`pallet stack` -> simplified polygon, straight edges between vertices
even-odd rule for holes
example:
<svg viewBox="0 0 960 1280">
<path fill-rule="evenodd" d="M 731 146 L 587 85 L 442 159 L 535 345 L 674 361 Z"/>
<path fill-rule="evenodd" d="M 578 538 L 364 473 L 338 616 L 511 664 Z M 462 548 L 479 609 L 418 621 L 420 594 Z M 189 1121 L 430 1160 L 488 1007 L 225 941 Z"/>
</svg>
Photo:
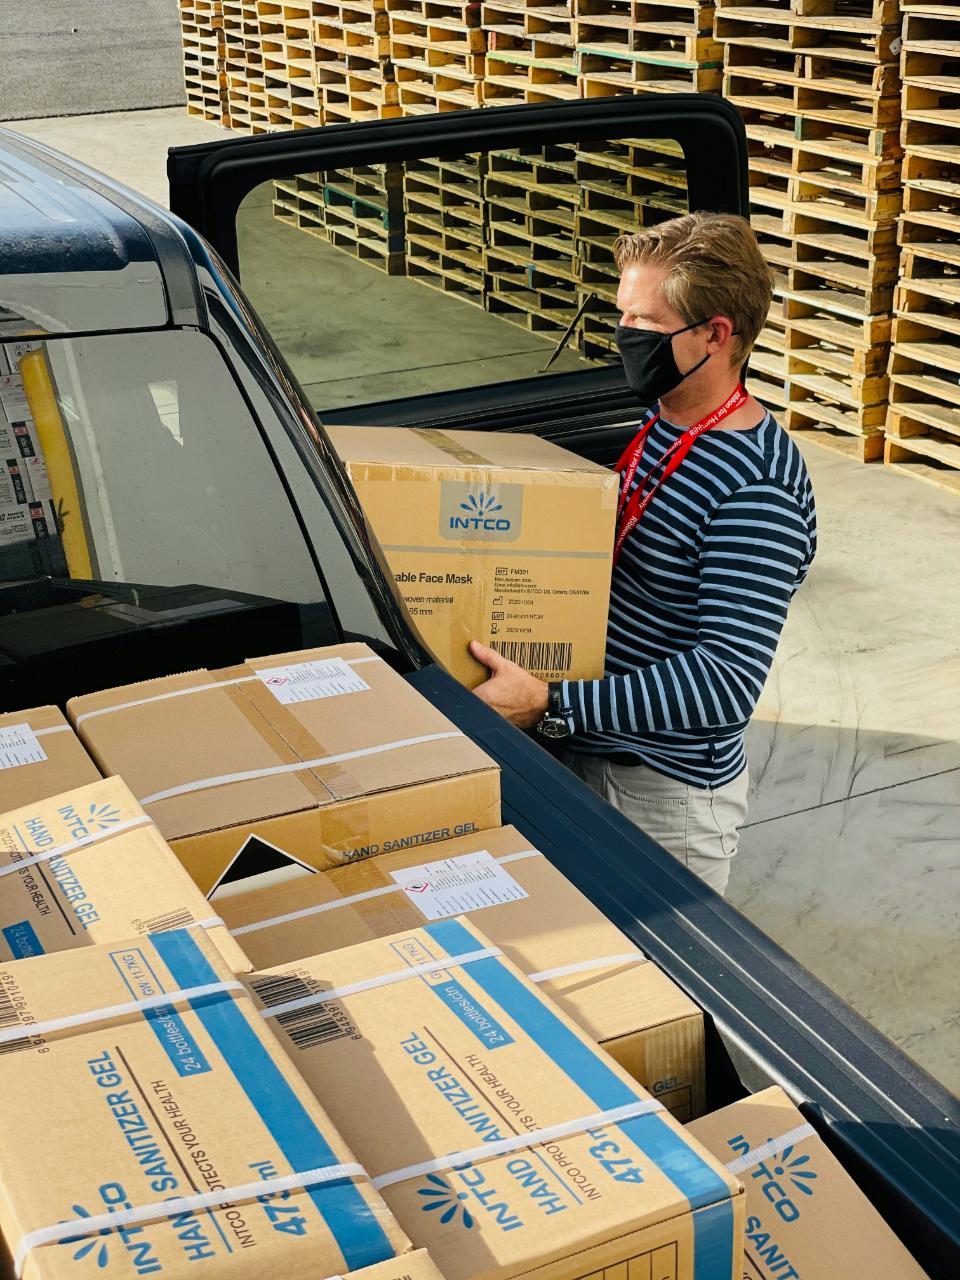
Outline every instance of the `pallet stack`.
<svg viewBox="0 0 960 1280">
<path fill-rule="evenodd" d="M 761 375 L 784 373 L 783 407 L 790 430 L 819 432 L 819 439 L 867 461 L 882 456 L 893 296 L 897 273 L 896 225 L 900 207 L 898 10 L 894 0 L 798 0 L 773 7 L 719 0 L 715 31 L 724 48 L 724 94 L 744 112 L 751 148 L 751 178 L 757 228 L 775 276 L 778 307 L 762 342 L 757 363 Z"/>
<path fill-rule="evenodd" d="M 715 39 L 713 29 L 714 7 L 694 0 L 573 0 L 576 14 L 575 24 L 579 96 L 586 98 L 638 92 L 712 92 L 720 89 L 723 51 Z"/>
<path fill-rule="evenodd" d="M 179 6 L 184 65 L 184 76 L 188 113 L 219 123 L 224 122 L 229 117 L 227 80 L 225 69 L 225 39 L 223 3 L 219 0 L 179 0 Z"/>
<path fill-rule="evenodd" d="M 484 254 L 487 241 L 487 211 L 484 198 L 484 184 L 489 158 L 484 152 L 449 160 L 425 159 L 407 163 L 403 178 L 403 201 L 406 244 L 406 274 L 412 279 L 477 306 L 484 306 L 487 298 Z"/>
<path fill-rule="evenodd" d="M 578 92 L 573 23 L 570 3 L 542 3 L 537 0 L 483 0 L 480 13 L 487 46 L 487 59 L 484 92 L 485 105 L 491 105 L 576 99 Z"/>
<path fill-rule="evenodd" d="M 579 199 L 576 226 L 576 254 L 579 316 L 576 346 L 588 360 L 615 360 L 617 352 L 614 335 L 618 276 L 612 252 L 618 235 L 650 226 L 687 211 L 686 173 L 680 146 L 671 140 L 625 139 L 612 143 L 584 144 L 578 148 L 575 168 Z"/>
<path fill-rule="evenodd" d="M 903 115 L 902 123 L 904 207 L 900 222 L 901 272 L 896 294 L 885 461 L 960 493 L 960 4 L 943 4 L 930 0 L 905 0 L 902 46 Z"/>
<path fill-rule="evenodd" d="M 485 37 L 480 27 L 480 5 L 464 0 L 387 0 L 389 13 L 390 57 L 396 78 L 401 112 L 406 115 L 423 114 L 483 106 Z"/>
<path fill-rule="evenodd" d="M 314 73 L 322 122 L 326 124 L 387 118 L 401 114 L 394 75 L 389 59 L 388 17 L 385 0 L 313 0 L 313 39 Z"/>
</svg>

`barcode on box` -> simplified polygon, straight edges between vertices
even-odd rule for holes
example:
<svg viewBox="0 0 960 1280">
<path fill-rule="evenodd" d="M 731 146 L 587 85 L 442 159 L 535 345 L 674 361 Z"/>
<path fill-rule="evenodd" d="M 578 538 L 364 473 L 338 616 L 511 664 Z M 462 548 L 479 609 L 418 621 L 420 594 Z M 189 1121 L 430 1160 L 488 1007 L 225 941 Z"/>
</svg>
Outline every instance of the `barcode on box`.
<svg viewBox="0 0 960 1280">
<path fill-rule="evenodd" d="M 563 674 L 571 670 L 573 643 L 565 641 L 499 641 L 493 640 L 490 647 L 502 656 L 528 671 Z"/>
<path fill-rule="evenodd" d="M 270 1020 L 285 1032 L 296 1047 L 303 1050 L 354 1036 L 356 1031 L 340 1007 L 329 1004 L 318 1004 L 282 1013 Z M 250 978 L 250 985 L 263 1003 L 268 1008 L 321 993 L 325 988 L 313 979 L 288 974 Z"/>
<path fill-rule="evenodd" d="M 5 1030 L 22 1025 L 22 1020 L 8 990 L 4 987 L 0 987 L 0 1030 Z M 14 1052 L 31 1047 L 29 1038 L 26 1037 L 0 1043 L 0 1055 Z"/>
<path fill-rule="evenodd" d="M 154 933 L 187 927 L 195 923 L 195 915 L 188 909 L 180 909 L 142 922 L 142 933 Z"/>
</svg>

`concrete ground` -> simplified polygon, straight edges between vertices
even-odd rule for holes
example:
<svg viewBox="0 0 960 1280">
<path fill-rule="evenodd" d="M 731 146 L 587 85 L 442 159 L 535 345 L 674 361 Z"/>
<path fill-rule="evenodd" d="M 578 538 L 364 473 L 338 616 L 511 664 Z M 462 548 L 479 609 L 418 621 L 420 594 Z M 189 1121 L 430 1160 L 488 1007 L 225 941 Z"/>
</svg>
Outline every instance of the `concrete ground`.
<svg viewBox="0 0 960 1280">
<path fill-rule="evenodd" d="M 185 102 L 177 0 L 4 0 L 0 13 L 0 121 L 103 111 L 121 111 L 179 104 Z"/>
<path fill-rule="evenodd" d="M 806 440 L 803 444 L 818 498 L 821 538 L 818 560 L 794 605 L 750 735 L 751 808 L 729 894 L 745 913 L 953 1090 L 960 1092 L 960 1001 L 956 978 L 960 963 L 960 601 L 956 554 L 960 539 L 960 498 L 879 465 L 864 466 Z M 263 194 L 254 194 L 241 216 L 274 269 L 248 285 L 319 403 L 345 403 L 359 394 L 407 394 L 446 385 L 443 367 L 433 370 L 396 330 L 437 335 L 458 362 L 457 377 L 468 377 L 471 360 L 497 342 L 497 376 L 515 372 L 508 359 L 533 367 L 540 359 L 539 341 L 462 304 L 371 271 L 358 293 L 350 261 L 284 228 L 265 230 Z M 25 130 L 155 196 L 162 193 L 165 146 L 215 137 L 222 131 L 175 111 L 26 123 Z M 451 340 L 446 320 L 459 327 Z"/>
</svg>

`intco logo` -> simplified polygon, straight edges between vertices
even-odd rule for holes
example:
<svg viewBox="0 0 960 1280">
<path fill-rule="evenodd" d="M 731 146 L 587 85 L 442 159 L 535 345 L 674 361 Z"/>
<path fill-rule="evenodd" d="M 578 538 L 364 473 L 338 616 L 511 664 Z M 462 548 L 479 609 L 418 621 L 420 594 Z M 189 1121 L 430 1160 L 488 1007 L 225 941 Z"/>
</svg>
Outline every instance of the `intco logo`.
<svg viewBox="0 0 960 1280">
<path fill-rule="evenodd" d="M 475 1219 L 463 1203 L 469 1198 L 466 1191 L 457 1192 L 445 1179 L 431 1173 L 426 1179 L 432 1186 L 418 1188 L 418 1195 L 427 1198 L 421 1206 L 423 1212 L 435 1211 L 439 1213 L 439 1221 L 445 1225 L 457 1219 L 465 1227 L 469 1229 L 475 1225 Z"/>
<path fill-rule="evenodd" d="M 97 805 L 90 804 L 85 824 L 92 830 L 106 830 L 120 822 L 120 811 L 113 806 L 106 804 Z"/>
<path fill-rule="evenodd" d="M 754 1168 L 748 1171 L 751 1178 L 759 1182 L 761 1192 L 784 1222 L 795 1222 L 800 1216 L 800 1209 L 791 1196 L 797 1193 L 808 1198 L 814 1194 L 814 1183 L 819 1174 L 808 1167 L 811 1157 L 807 1154 L 794 1155 L 794 1145 L 789 1145 L 776 1158 L 761 1162 Z M 728 1140 L 728 1145 L 741 1156 L 750 1152 L 750 1145 L 741 1135 Z"/>
<path fill-rule="evenodd" d="M 450 518 L 450 528 L 460 530 L 508 531 L 512 524 L 506 516 L 496 514 L 505 510 L 492 494 L 481 492 L 479 494 L 469 493 L 467 499 L 459 504 L 460 509 L 465 515 L 454 514 Z"/>
<path fill-rule="evenodd" d="M 443 481 L 441 487 L 439 532 L 446 540 L 461 541 L 514 541 L 520 536 L 523 504 L 523 486 L 516 484 L 477 485 L 458 481 Z"/>
<path fill-rule="evenodd" d="M 74 1260 L 81 1261 L 95 1251 L 95 1258 L 98 1268 L 104 1269 L 108 1266 L 109 1258 L 107 1243 L 102 1237 L 110 1237 L 113 1233 L 113 1227 L 101 1228 L 97 1234 L 91 1238 L 78 1235 L 64 1238 L 59 1244 L 71 1247 L 75 1245 L 80 1245 L 72 1255 Z M 72 1205 L 73 1213 L 78 1218 L 88 1218 L 92 1216 L 85 1208 L 79 1205 Z"/>
</svg>

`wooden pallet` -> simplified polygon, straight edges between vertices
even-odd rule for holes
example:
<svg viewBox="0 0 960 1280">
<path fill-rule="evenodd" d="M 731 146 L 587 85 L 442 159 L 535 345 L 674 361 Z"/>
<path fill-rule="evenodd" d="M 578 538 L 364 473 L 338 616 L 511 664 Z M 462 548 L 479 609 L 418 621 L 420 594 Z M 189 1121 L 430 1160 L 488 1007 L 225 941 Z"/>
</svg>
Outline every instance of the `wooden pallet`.
<svg viewBox="0 0 960 1280">
<path fill-rule="evenodd" d="M 438 207 L 420 192 L 414 192 L 405 199 L 406 274 L 428 286 L 480 306 L 485 302 L 484 250 L 484 226 L 463 215 L 465 211 L 450 206 Z"/>
<path fill-rule="evenodd" d="M 354 3 L 339 2 L 335 0 L 314 0 L 312 36 L 314 55 L 316 50 L 350 51 L 384 63 L 390 54 L 389 17 L 385 9 L 374 9 L 367 0 L 358 0 Z"/>
<path fill-rule="evenodd" d="M 884 463 L 895 470 L 934 485 L 944 491 L 960 497 L 960 446 L 953 437 L 936 432 L 917 437 L 887 437 L 884 452 Z"/>
<path fill-rule="evenodd" d="M 430 287 L 480 306 L 485 303 L 484 251 L 487 215 L 482 193 L 487 157 L 483 154 L 465 156 L 455 160 L 422 160 L 408 162 L 404 172 L 404 198 L 407 275 Z"/>
</svg>

